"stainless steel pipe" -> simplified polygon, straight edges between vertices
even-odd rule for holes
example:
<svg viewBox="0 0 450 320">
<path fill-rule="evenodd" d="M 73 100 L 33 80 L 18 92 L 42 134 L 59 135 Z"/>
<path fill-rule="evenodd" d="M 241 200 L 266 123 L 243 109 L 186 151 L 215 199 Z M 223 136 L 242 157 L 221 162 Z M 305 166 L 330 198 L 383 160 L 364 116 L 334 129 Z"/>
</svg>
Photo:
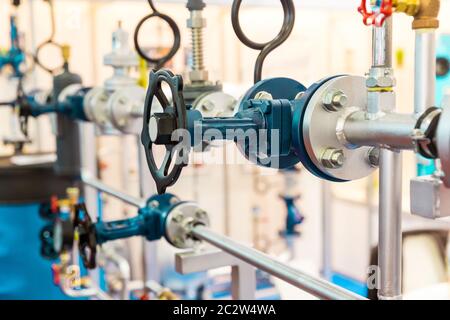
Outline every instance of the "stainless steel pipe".
<svg viewBox="0 0 450 320">
<path fill-rule="evenodd" d="M 367 119 L 365 111 L 353 113 L 345 119 L 343 130 L 343 137 L 346 143 L 355 146 L 368 146 L 381 147 L 385 146 L 393 149 L 406 150 L 414 150 L 414 141 L 413 136 L 416 123 L 414 116 L 406 114 L 388 113 L 375 119 Z"/>
<path fill-rule="evenodd" d="M 435 29 L 421 29 L 416 30 L 415 43 L 415 73 L 414 78 L 414 111 L 416 116 L 420 116 L 426 109 L 435 105 L 436 68 L 436 42 Z"/>
<path fill-rule="evenodd" d="M 105 184 L 101 181 L 95 178 L 88 172 L 83 172 L 81 179 L 84 184 L 92 187 L 100 191 L 110 195 L 125 202 L 138 208 L 145 208 L 147 200 L 138 198 L 132 196 L 110 187 Z"/>
<path fill-rule="evenodd" d="M 391 68 L 392 66 L 392 18 L 387 18 L 384 23 L 382 27 L 373 27 L 372 38 L 373 45 L 372 48 L 372 67 Z"/>
<path fill-rule="evenodd" d="M 321 299 L 340 300 L 366 300 L 365 298 L 348 291 L 329 282 L 312 276 L 281 263 L 270 257 L 256 250 L 238 243 L 224 236 L 215 233 L 203 226 L 197 226 L 192 229 L 192 235 L 196 238 L 207 242 L 237 258 L 268 273 L 285 281 Z"/>
<path fill-rule="evenodd" d="M 378 263 L 380 270 L 379 278 L 380 287 L 378 293 L 379 299 L 401 299 L 402 295 L 401 289 L 402 275 L 402 162 L 401 153 L 382 149 L 380 153 L 380 185 L 379 196 L 380 200 L 379 207 L 379 234 L 378 257 Z"/>
<path fill-rule="evenodd" d="M 380 169 L 379 174 L 380 178 L 379 193 L 379 222 L 378 265 L 380 274 L 378 274 L 380 287 L 378 289 L 378 295 L 380 299 L 402 299 L 401 286 L 402 270 L 401 266 L 402 252 L 402 221 L 401 217 L 402 211 L 402 161 L 400 153 L 382 148 L 380 152 Z M 373 64 L 372 68 L 380 68 L 384 69 L 384 73 L 392 72 L 392 16 L 385 21 L 381 28 L 374 27 L 373 32 Z M 377 123 L 380 112 L 385 113 L 387 117 L 395 111 L 395 102 L 388 105 L 377 105 L 377 100 L 380 99 L 383 92 L 369 92 L 368 109 L 372 113 L 374 124 L 373 126 L 378 127 Z M 380 125 L 395 129 L 387 122 L 383 121 Z M 408 129 L 399 129 L 399 131 L 406 131 L 399 136 L 404 136 Z M 369 94 L 378 95 L 371 99 Z M 375 132 L 385 129 L 378 128 Z M 398 133 L 394 137 L 399 138 Z M 383 138 L 389 138 L 389 136 L 383 136 Z"/>
</svg>

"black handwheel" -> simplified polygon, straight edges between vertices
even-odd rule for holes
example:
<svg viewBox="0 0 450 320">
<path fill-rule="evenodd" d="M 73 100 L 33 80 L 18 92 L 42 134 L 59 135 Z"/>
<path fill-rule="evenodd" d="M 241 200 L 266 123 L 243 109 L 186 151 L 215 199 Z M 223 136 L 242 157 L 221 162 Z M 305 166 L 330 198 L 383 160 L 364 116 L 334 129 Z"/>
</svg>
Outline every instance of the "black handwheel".
<svg viewBox="0 0 450 320">
<path fill-rule="evenodd" d="M 79 249 L 82 260 L 85 267 L 89 269 L 94 269 L 96 266 L 96 261 L 97 243 L 96 238 L 95 227 L 87 211 L 85 204 L 81 202 L 81 204 L 76 205 L 75 211 L 74 226 L 78 228 L 79 238 Z"/>
<path fill-rule="evenodd" d="M 169 186 L 173 185 L 178 179 L 184 166 L 188 165 L 188 157 L 190 149 L 190 141 L 186 140 L 187 126 L 186 107 L 183 96 L 183 80 L 181 76 L 175 75 L 170 71 L 166 70 L 159 70 L 150 72 L 150 80 L 145 103 L 143 129 L 141 136 L 141 140 L 144 146 L 148 165 L 156 184 L 158 193 L 163 194 Z M 164 159 L 160 167 L 157 166 L 152 148 L 154 144 L 157 145 L 164 145 L 166 148 Z M 171 104 L 162 89 L 163 82 L 167 83 L 171 90 L 173 103 Z M 156 113 L 152 112 L 153 103 L 155 95 L 163 109 L 163 113 Z"/>
</svg>

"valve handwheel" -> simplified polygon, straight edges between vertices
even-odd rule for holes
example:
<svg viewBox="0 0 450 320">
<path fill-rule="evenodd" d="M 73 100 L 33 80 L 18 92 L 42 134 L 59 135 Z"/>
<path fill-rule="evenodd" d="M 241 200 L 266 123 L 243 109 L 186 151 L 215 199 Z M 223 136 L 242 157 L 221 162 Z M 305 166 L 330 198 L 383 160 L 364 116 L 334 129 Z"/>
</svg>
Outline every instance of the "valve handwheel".
<svg viewBox="0 0 450 320">
<path fill-rule="evenodd" d="M 363 16 L 363 20 L 364 24 L 368 26 L 373 25 L 377 27 L 381 27 L 386 19 L 393 14 L 393 0 L 362 0 L 360 6 L 358 10 Z M 373 10 L 374 6 L 380 9 L 378 10 Z M 372 8 L 370 11 L 367 6 L 371 6 Z"/>
<path fill-rule="evenodd" d="M 141 140 L 144 146 L 148 165 L 157 187 L 158 194 L 163 194 L 169 186 L 173 185 L 179 177 L 183 168 L 188 164 L 188 157 L 190 149 L 190 141 L 186 141 L 187 118 L 186 113 L 186 107 L 183 96 L 183 81 L 181 76 L 175 75 L 170 71 L 167 70 L 151 71 L 148 91 L 145 103 L 143 130 L 141 136 Z M 160 168 L 156 163 L 154 154 L 152 149 L 153 145 L 162 145 L 167 149 Z M 152 109 L 155 95 L 163 108 L 163 112 L 159 113 L 155 113 Z M 169 86 L 172 96 L 172 105 L 162 89 L 163 81 Z"/>
<path fill-rule="evenodd" d="M 84 203 L 76 205 L 75 211 L 74 226 L 78 229 L 79 237 L 79 247 L 80 255 L 82 259 L 84 266 L 89 269 L 94 269 L 96 266 L 96 261 L 97 243 L 96 238 L 95 227 L 91 219 Z"/>
</svg>

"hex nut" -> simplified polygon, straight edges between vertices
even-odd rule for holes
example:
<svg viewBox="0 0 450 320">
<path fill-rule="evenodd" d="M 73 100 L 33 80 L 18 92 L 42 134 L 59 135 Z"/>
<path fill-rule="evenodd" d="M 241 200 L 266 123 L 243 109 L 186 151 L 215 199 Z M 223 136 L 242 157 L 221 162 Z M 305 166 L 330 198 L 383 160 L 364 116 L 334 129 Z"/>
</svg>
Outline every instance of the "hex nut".
<svg viewBox="0 0 450 320">
<path fill-rule="evenodd" d="M 329 169 L 336 169 L 341 168 L 344 164 L 345 160 L 345 156 L 343 150 L 333 149 L 334 148 L 329 148 L 324 151 L 321 158 L 321 162 L 323 166 Z"/>
<path fill-rule="evenodd" d="M 323 100 L 323 104 L 326 109 L 330 111 L 337 111 L 342 108 L 346 107 L 348 104 L 348 98 L 343 91 L 337 90 L 332 90 L 326 94 Z"/>
</svg>

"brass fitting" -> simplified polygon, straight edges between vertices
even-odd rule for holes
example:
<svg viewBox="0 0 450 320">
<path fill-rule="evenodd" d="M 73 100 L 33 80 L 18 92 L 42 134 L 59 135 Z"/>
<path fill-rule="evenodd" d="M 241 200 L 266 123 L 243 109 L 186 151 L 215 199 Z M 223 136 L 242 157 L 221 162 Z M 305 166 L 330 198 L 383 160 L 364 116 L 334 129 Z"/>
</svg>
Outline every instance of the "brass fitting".
<svg viewBox="0 0 450 320">
<path fill-rule="evenodd" d="M 414 20 L 412 25 L 413 29 L 435 29 L 439 28 L 439 21 L 438 17 L 440 8 L 440 0 L 420 0 L 420 4 L 418 12 L 414 16 Z"/>
<path fill-rule="evenodd" d="M 71 47 L 68 45 L 62 45 L 61 47 L 61 51 L 62 57 L 65 63 L 67 63 L 69 61 L 71 53 Z"/>
<path fill-rule="evenodd" d="M 409 16 L 414 16 L 419 12 L 420 6 L 420 0 L 393 0 L 393 8 L 394 6 L 396 12 L 400 12 L 404 13 Z"/>
</svg>

